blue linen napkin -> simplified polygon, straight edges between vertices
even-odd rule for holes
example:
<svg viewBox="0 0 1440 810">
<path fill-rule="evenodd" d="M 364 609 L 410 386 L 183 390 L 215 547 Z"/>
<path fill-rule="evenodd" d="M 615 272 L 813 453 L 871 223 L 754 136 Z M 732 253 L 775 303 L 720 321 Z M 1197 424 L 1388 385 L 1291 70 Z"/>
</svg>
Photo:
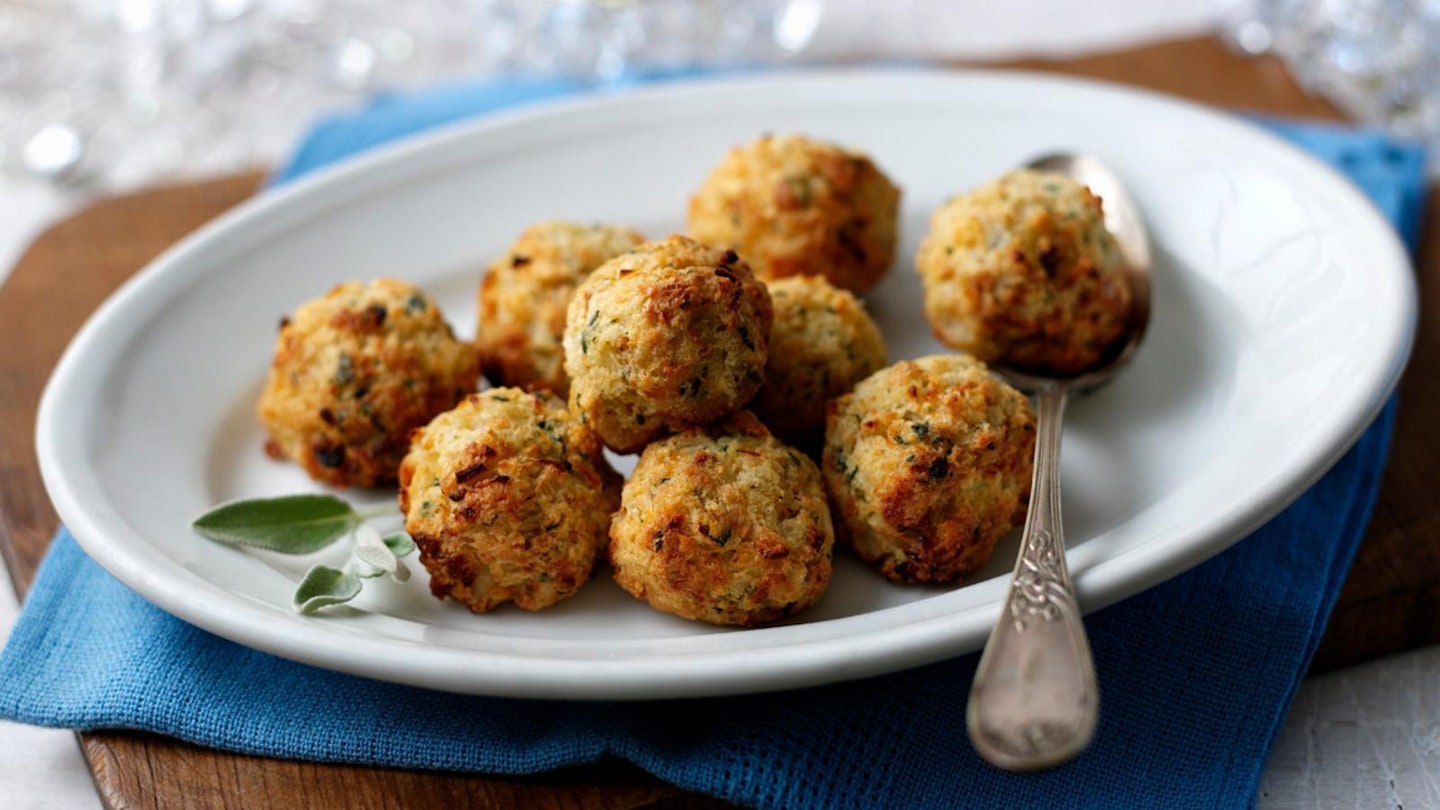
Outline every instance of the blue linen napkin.
<svg viewBox="0 0 1440 810">
<path fill-rule="evenodd" d="M 965 735 L 965 702 L 977 655 L 860 681 L 758 696 L 638 703 L 531 701 L 453 695 L 320 670 L 235 645 L 171 617 L 125 588 L 86 557 L 66 531 L 58 533 L 0 661 L 0 716 L 34 724 L 78 729 L 143 728 L 226 750 L 280 757 L 404 767 L 521 774 L 619 756 L 672 783 L 744 804 L 765 807 L 1244 807 L 1252 804 L 1266 756 L 1326 622 L 1373 505 L 1395 415 L 1393 400 L 1353 449 L 1295 504 L 1248 538 L 1193 571 L 1087 617 L 1105 706 L 1093 745 L 1075 762 L 1044 773 L 1017 776 L 988 767 L 972 752 Z M 321 123 L 278 177 L 280 182 L 347 154 L 416 130 L 522 101 L 575 91 L 569 82 L 469 86 L 381 99 L 361 112 Z M 1369 133 L 1267 121 L 1275 130 L 1342 169 L 1365 190 L 1414 247 L 1424 196 L 1424 155 L 1418 147 Z"/>
</svg>

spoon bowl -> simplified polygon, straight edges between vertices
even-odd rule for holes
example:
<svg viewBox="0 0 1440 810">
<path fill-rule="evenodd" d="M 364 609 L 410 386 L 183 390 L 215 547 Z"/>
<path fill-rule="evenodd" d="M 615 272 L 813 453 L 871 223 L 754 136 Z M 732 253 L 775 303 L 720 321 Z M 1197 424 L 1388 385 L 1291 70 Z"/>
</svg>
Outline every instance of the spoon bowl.
<svg viewBox="0 0 1440 810">
<path fill-rule="evenodd" d="M 972 685 L 967 714 L 967 728 L 977 752 L 994 765 L 1009 770 L 1037 770 L 1061 764 L 1076 756 L 1092 738 L 1097 720 L 1099 702 L 1093 662 L 1065 559 L 1058 474 L 1061 426 L 1069 392 L 1083 393 L 1104 384 L 1132 358 L 1147 330 L 1150 312 L 1150 254 L 1148 234 L 1135 202 L 1116 174 L 1094 156 L 1056 153 L 1032 160 L 1027 167 L 1066 175 L 1090 188 L 1102 201 L 1105 224 L 1118 243 L 1132 295 L 1126 334 L 1097 364 L 1076 374 L 1051 376 L 1031 368 L 1020 369 L 998 362 L 991 367 L 1020 389 L 1035 396 L 1038 422 L 1030 503 L 1014 572 L 999 618 L 987 642 Z"/>
</svg>

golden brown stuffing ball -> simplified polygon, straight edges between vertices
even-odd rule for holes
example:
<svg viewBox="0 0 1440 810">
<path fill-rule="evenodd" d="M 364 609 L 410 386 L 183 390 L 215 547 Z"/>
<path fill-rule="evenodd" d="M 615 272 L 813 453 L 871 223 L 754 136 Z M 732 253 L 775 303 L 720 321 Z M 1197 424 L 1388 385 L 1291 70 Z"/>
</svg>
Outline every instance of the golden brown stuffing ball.
<svg viewBox="0 0 1440 810">
<path fill-rule="evenodd" d="M 711 248 L 680 235 L 647 243 L 600 266 L 578 289 L 569 308 L 564 342 L 567 372 L 571 380 L 570 405 L 616 452 L 632 453 L 662 434 L 711 421 L 745 404 L 761 386 L 767 355 L 767 342 L 773 316 L 769 293 L 735 252 Z"/>
<path fill-rule="evenodd" d="M 865 154 L 795 135 L 766 136 L 730 150 L 689 201 L 688 234 L 705 243 L 736 249 L 764 280 L 799 275 L 824 275 L 833 285 L 859 292 L 871 287 L 886 275 L 895 256 L 899 191 Z"/>
<path fill-rule="evenodd" d="M 624 488 L 621 507 L 610 529 L 610 558 L 617 582 L 634 596 L 665 612 L 716 624 L 751 626 L 787 616 L 818 601 L 830 581 L 833 530 L 818 469 L 809 458 L 779 442 L 749 411 L 741 411 L 705 429 L 693 428 L 646 447 Z"/>
<path fill-rule="evenodd" d="M 1020 169 L 948 201 L 935 212 L 916 259 L 924 288 L 925 310 L 937 338 L 948 346 L 972 353 L 983 360 L 1034 370 L 1073 374 L 1094 366 L 1127 331 L 1131 294 L 1118 246 L 1104 224 L 1100 199 L 1079 183 L 1059 174 Z"/>
<path fill-rule="evenodd" d="M 495 385 L 548 388 L 564 398 L 568 392 L 568 378 L 564 371 L 563 337 L 567 307 L 576 287 L 602 263 L 641 244 L 643 237 L 632 230 L 608 225 L 589 225 L 551 219 L 528 227 L 511 246 L 505 255 L 491 264 L 479 290 L 479 319 L 476 343 L 484 375 Z"/>
<path fill-rule="evenodd" d="M 893 581 L 942 584 L 966 576 L 985 563 L 998 540 L 1023 520 L 1030 488 L 1036 422 L 1027 399 L 970 356 L 938 355 L 894 364 L 859 383 L 853 392 L 831 402 L 822 466 L 828 492 L 837 510 L 837 528 L 860 555 Z"/>
<path fill-rule="evenodd" d="M 851 390 L 856 383 L 886 365 L 886 349 L 880 330 L 853 293 L 834 287 L 819 276 L 799 276 L 776 280 L 768 284 L 774 311 L 765 381 L 749 406 L 768 428 L 789 444 L 810 451 L 819 449 L 823 441 L 826 402 Z"/>
<path fill-rule="evenodd" d="M 367 284 L 349 282 L 300 307 L 292 317 L 283 320 L 267 383 L 258 406 L 258 415 L 270 435 L 265 448 L 272 457 L 294 459 L 314 480 L 337 486 L 368 486 L 395 480 L 397 469 L 408 447 L 411 431 L 455 404 L 475 388 L 479 372 L 472 346 L 457 340 L 433 301 L 419 289 L 402 281 L 380 279 Z"/>
<path fill-rule="evenodd" d="M 418 431 L 400 469 L 400 503 L 407 531 L 416 541 L 436 598 L 452 597 L 479 614 L 511 600 L 525 610 L 539 610 L 570 597 L 587 579 L 604 547 L 612 514 L 618 506 L 620 480 L 604 459 L 598 437 L 569 413 L 563 401 L 548 392 L 527 393 L 515 388 L 500 388 L 474 394 Z"/>
</svg>

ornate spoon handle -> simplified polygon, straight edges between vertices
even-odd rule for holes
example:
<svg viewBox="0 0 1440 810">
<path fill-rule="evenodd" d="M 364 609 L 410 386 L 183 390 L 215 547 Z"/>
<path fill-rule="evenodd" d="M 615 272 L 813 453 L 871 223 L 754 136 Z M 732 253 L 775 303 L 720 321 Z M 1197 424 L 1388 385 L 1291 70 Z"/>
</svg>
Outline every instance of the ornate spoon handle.
<svg viewBox="0 0 1440 810">
<path fill-rule="evenodd" d="M 1074 757 L 1091 740 L 1098 714 L 1098 696 L 1093 663 L 1065 561 L 1058 474 L 1061 428 L 1067 393 L 1065 384 L 1049 382 L 1037 388 L 1038 431 L 1031 500 L 1013 577 L 1000 617 L 986 645 L 970 693 L 967 716 L 968 732 L 977 751 L 990 763 L 1008 770 L 1035 770 L 1058 765 Z"/>
</svg>

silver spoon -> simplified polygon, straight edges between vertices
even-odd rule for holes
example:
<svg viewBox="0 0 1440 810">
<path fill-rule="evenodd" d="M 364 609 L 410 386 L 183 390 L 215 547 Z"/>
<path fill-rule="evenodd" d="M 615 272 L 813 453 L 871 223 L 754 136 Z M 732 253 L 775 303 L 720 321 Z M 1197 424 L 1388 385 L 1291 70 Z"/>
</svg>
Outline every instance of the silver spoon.
<svg viewBox="0 0 1440 810">
<path fill-rule="evenodd" d="M 1088 187 L 1103 200 L 1105 223 L 1118 242 L 1133 294 L 1128 337 L 1120 350 L 1096 367 L 1070 377 L 1054 377 L 997 365 L 994 369 L 1019 388 L 1036 396 L 1038 425 L 1031 499 L 1022 535 L 1020 551 L 1000 617 L 987 642 L 970 693 L 967 715 L 968 732 L 978 753 L 990 763 L 1008 770 L 1037 770 L 1061 764 L 1076 756 L 1092 738 L 1098 715 L 1098 696 L 1094 667 L 1065 559 L 1058 474 L 1062 419 L 1069 391 L 1084 392 L 1102 385 L 1132 357 L 1148 326 L 1150 254 L 1147 232 L 1137 206 L 1118 178 L 1095 157 L 1055 153 L 1032 161 L 1028 167 L 1067 175 Z"/>
</svg>

